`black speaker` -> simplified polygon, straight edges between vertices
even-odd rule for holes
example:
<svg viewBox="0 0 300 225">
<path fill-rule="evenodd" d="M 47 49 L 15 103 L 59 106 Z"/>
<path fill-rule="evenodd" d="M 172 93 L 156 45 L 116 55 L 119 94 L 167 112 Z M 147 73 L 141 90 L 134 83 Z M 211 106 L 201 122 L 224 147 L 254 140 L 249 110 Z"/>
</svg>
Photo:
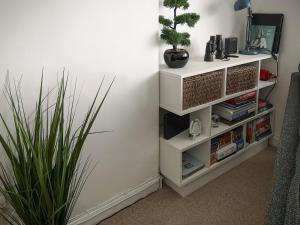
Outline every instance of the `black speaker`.
<svg viewBox="0 0 300 225">
<path fill-rule="evenodd" d="M 236 37 L 228 37 L 230 38 L 226 38 L 225 41 L 225 55 L 236 54 L 237 52 L 238 38 Z"/>
<path fill-rule="evenodd" d="M 190 115 L 188 114 L 183 116 L 179 116 L 170 112 L 164 115 L 164 138 L 168 140 L 169 139 L 175 136 L 185 130 L 189 129 L 190 121 Z"/>
</svg>

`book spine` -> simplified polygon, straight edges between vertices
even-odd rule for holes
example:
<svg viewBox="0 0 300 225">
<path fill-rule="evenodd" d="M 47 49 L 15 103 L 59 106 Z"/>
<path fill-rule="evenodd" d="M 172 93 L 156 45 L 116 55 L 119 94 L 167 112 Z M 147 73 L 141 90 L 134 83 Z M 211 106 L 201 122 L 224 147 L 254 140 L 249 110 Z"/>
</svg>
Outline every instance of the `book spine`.
<svg viewBox="0 0 300 225">
<path fill-rule="evenodd" d="M 270 116 L 268 113 L 268 115 L 261 117 L 256 120 L 256 124 L 262 123 L 263 122 L 267 120 L 270 120 Z"/>
<path fill-rule="evenodd" d="M 235 105 L 240 104 L 248 100 L 252 99 L 256 99 L 256 92 L 252 92 L 247 94 L 231 99 L 226 101 L 226 103 L 228 103 L 232 105 Z"/>
<path fill-rule="evenodd" d="M 248 124 L 247 122 L 246 135 L 246 140 L 249 144 L 253 143 L 254 140 L 253 135 L 253 122 L 249 122 Z"/>
<path fill-rule="evenodd" d="M 248 110 L 240 112 L 233 114 L 233 115 L 231 119 L 232 120 L 236 120 L 240 118 L 248 115 L 248 113 L 249 115 Z"/>
<path fill-rule="evenodd" d="M 243 111 L 238 111 L 233 113 L 229 112 L 226 112 L 226 110 L 221 110 L 218 112 L 216 113 L 224 119 L 228 120 L 229 121 L 235 121 L 243 118 L 247 118 L 246 117 L 251 115 L 251 113 L 255 112 L 255 107 L 251 107 L 253 108 L 242 110 Z"/>
<path fill-rule="evenodd" d="M 267 120 L 258 124 L 256 124 L 256 129 L 259 129 L 270 125 L 270 120 Z"/>
<path fill-rule="evenodd" d="M 238 109 L 249 105 L 254 104 L 256 103 L 256 99 L 250 99 L 252 100 L 247 100 L 246 102 L 239 104 L 235 104 L 233 105 L 229 103 L 225 102 L 219 103 L 219 105 L 233 110 L 237 110 Z"/>
</svg>

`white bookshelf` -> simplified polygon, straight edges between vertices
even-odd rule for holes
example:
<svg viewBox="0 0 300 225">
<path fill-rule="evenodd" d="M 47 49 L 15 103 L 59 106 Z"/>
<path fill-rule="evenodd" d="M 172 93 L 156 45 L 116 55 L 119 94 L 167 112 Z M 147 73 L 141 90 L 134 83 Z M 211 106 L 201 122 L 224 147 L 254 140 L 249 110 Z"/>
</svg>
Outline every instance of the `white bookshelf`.
<svg viewBox="0 0 300 225">
<path fill-rule="evenodd" d="M 275 113 L 275 107 L 258 114 L 258 100 L 257 102 L 255 115 L 232 125 L 228 125 L 223 123 L 219 123 L 219 127 L 215 128 L 211 128 L 211 121 L 212 109 L 214 105 L 230 99 L 256 90 L 258 96 L 260 91 L 272 87 L 276 81 L 259 81 L 259 71 L 264 61 L 272 57 L 268 55 L 247 56 L 239 55 L 239 58 L 234 58 L 229 61 L 225 61 L 205 62 L 200 58 L 191 59 L 185 68 L 177 69 L 173 69 L 169 68 L 164 65 L 160 66 L 160 107 L 167 111 L 172 112 L 178 115 L 183 115 L 190 114 L 191 119 L 196 118 L 200 118 L 203 125 L 203 130 L 202 135 L 194 139 L 190 138 L 187 130 L 168 140 L 164 139 L 162 134 L 160 138 L 160 171 L 173 189 L 180 193 L 182 189 L 187 189 L 196 183 L 203 185 L 212 179 L 227 171 L 231 162 L 235 163 L 240 160 L 240 163 L 247 158 L 242 155 L 248 155 L 251 149 L 267 141 L 272 135 L 267 136 L 261 140 L 250 144 L 246 146 L 241 150 L 229 157 L 217 163 L 211 165 L 210 161 L 211 147 L 211 139 L 230 131 L 241 126 L 245 126 L 249 122 L 254 121 L 262 116 L 269 114 L 271 115 L 271 121 L 273 126 Z M 183 79 L 188 77 L 215 71 L 218 70 L 223 70 L 223 94 L 221 98 L 211 102 L 184 110 L 182 110 L 182 87 Z M 249 64 L 256 65 L 257 69 L 257 76 L 255 88 L 230 95 L 226 95 L 226 87 L 227 69 L 235 66 Z M 205 164 L 204 168 L 185 178 L 182 177 L 182 155 L 185 151 L 201 161 Z M 222 172 L 212 172 L 217 168 Z"/>
</svg>

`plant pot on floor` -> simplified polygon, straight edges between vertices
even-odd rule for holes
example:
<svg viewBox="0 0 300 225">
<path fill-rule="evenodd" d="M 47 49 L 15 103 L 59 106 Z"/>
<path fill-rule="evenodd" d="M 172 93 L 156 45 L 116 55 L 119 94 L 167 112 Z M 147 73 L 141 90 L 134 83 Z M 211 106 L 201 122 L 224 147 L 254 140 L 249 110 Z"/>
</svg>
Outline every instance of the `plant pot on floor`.
<svg viewBox="0 0 300 225">
<path fill-rule="evenodd" d="M 189 53 L 184 49 L 167 49 L 164 53 L 164 59 L 166 64 L 171 68 L 180 68 L 184 67 L 187 63 L 189 59 Z"/>
</svg>

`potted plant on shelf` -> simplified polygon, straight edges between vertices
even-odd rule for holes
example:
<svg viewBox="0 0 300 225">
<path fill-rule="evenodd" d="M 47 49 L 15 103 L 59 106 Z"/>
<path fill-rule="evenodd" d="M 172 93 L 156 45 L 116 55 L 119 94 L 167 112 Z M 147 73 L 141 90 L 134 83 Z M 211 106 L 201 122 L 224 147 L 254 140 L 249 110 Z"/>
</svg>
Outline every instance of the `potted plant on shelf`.
<svg viewBox="0 0 300 225">
<path fill-rule="evenodd" d="M 74 127 L 74 122 L 77 104 L 76 91 L 68 87 L 68 79 L 62 77 L 56 89 L 43 94 L 43 80 L 42 78 L 38 97 L 33 114 L 26 114 L 19 86 L 8 81 L 5 87 L 5 94 L 12 117 L 13 127 L 9 126 L 9 122 L 0 112 L 0 120 L 5 132 L 0 133 L 0 143 L 7 157 L 6 163 L 0 160 L 0 192 L 4 197 L 10 210 L 0 211 L 3 217 L 10 225 L 67 225 L 78 198 L 90 172 L 90 160 L 82 160 L 81 155 L 85 141 L 91 133 L 103 133 L 90 131 L 107 96 L 113 82 L 105 92 L 104 97 L 100 99 L 100 92 L 103 80 L 83 120 L 78 127 Z M 57 94 L 52 98 L 54 91 Z M 55 103 L 51 103 L 54 97 Z"/>
<path fill-rule="evenodd" d="M 173 19 L 168 19 L 161 15 L 159 17 L 159 23 L 163 25 L 160 36 L 162 40 L 164 40 L 167 44 L 172 45 L 173 49 L 167 49 L 164 53 L 164 59 L 167 65 L 172 68 L 180 68 L 184 67 L 187 63 L 189 58 L 189 53 L 184 49 L 177 48 L 180 46 L 189 46 L 191 43 L 190 38 L 190 34 L 186 32 L 177 32 L 177 25 L 185 25 L 185 24 L 189 27 L 193 27 L 199 21 L 200 17 L 197 13 L 183 13 L 177 16 L 177 10 L 181 9 L 185 10 L 189 8 L 188 0 L 164 0 L 163 5 L 168 8 L 173 9 Z"/>
</svg>

